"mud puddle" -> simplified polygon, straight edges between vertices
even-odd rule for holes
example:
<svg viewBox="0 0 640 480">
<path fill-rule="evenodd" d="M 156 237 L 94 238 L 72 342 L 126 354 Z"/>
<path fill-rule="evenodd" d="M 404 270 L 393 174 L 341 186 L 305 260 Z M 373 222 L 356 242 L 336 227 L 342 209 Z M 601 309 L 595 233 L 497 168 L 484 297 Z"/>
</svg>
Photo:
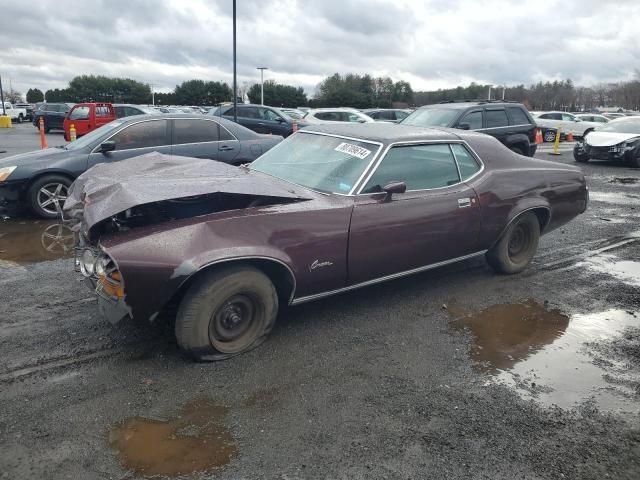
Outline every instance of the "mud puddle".
<svg viewBox="0 0 640 480">
<path fill-rule="evenodd" d="M 0 268 L 35 263 L 73 256 L 73 251 L 76 241 L 76 235 L 69 226 L 58 220 L 10 220 L 0 220 Z"/>
<path fill-rule="evenodd" d="M 640 261 L 622 260 L 613 255 L 602 254 L 587 259 L 583 262 L 579 262 L 575 267 L 585 267 L 591 270 L 599 273 L 606 274 L 622 282 L 632 286 L 636 286 L 640 287 Z"/>
<path fill-rule="evenodd" d="M 604 362 L 594 362 L 591 350 L 592 345 L 621 337 L 626 328 L 640 326 L 640 313 L 614 309 L 602 312 L 569 316 L 556 309 L 529 300 L 521 303 L 494 305 L 478 312 L 471 312 L 453 305 L 448 307 L 454 329 L 469 329 L 473 336 L 471 355 L 475 368 L 491 375 L 491 381 L 513 387 L 523 398 L 534 399 L 546 405 L 556 405 L 563 408 L 571 408 L 585 401 L 593 401 L 601 410 L 633 414 L 640 412 L 640 404 L 633 388 L 623 382 L 611 382 L 609 372 L 616 361 Z"/>
<path fill-rule="evenodd" d="M 136 474 L 145 477 L 163 476 L 174 477 L 200 472 L 207 472 L 226 466 L 237 453 L 237 449 L 230 431 L 225 422 L 228 409 L 207 399 L 199 399 L 186 404 L 180 415 L 173 419 L 163 421 L 139 417 L 131 417 L 113 426 L 109 433 L 109 445 L 118 451 L 122 465 Z"/>
</svg>

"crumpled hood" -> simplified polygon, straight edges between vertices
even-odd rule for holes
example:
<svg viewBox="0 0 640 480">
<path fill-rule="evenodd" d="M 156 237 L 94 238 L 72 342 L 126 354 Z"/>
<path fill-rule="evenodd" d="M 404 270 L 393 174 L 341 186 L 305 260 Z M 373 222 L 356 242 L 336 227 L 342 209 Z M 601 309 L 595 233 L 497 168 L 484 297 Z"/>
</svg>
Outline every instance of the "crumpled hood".
<svg viewBox="0 0 640 480">
<path fill-rule="evenodd" d="M 241 167 L 236 167 L 217 161 L 167 155 L 154 152 L 145 155 L 111 163 L 98 164 L 80 175 L 72 185 L 64 205 L 65 214 L 85 223 L 87 230 L 99 222 L 138 205 L 220 192 L 297 199 L 307 199 L 311 196 L 309 191 L 270 176 Z"/>
<path fill-rule="evenodd" d="M 596 147 L 613 146 L 625 141 L 636 138 L 640 138 L 640 135 L 636 133 L 603 132 L 602 132 L 595 131 L 588 134 L 585 139 L 585 143 L 591 146 Z"/>
</svg>

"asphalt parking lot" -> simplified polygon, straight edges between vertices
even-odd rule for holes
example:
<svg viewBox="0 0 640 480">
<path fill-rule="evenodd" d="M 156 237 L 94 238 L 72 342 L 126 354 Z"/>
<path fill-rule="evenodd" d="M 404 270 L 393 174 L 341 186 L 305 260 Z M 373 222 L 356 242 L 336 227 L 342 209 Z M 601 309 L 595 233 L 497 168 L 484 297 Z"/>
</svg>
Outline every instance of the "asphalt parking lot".
<svg viewBox="0 0 640 480">
<path fill-rule="evenodd" d="M 73 271 L 72 250 L 75 234 L 60 222 L 0 217 L 0 478 L 19 479 L 178 477 L 228 479 L 441 479 L 560 479 L 640 479 L 640 170 L 596 161 L 581 166 L 588 178 L 591 202 L 585 214 L 541 239 L 538 254 L 526 273 L 504 277 L 493 273 L 481 258 L 286 310 L 266 343 L 254 351 L 221 363 L 195 364 L 184 358 L 177 349 L 168 317 L 152 325 L 130 323 L 113 327 L 98 317 L 93 296 Z M 39 147 L 39 133 L 28 123 L 0 133 L 0 157 Z M 574 165 L 570 144 L 561 146 L 561 156 L 550 156 L 546 146 L 536 156 Z M 64 143 L 61 132 L 48 134 L 49 146 Z"/>
</svg>

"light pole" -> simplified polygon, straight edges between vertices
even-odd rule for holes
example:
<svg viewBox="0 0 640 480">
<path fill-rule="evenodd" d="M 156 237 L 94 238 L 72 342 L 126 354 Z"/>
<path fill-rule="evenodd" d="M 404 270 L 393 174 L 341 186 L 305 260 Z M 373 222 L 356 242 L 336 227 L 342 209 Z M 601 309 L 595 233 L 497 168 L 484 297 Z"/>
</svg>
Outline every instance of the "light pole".
<svg viewBox="0 0 640 480">
<path fill-rule="evenodd" d="M 233 88 L 234 122 L 238 123 L 237 122 L 237 83 L 236 60 L 236 0 L 233 0 Z"/>
<path fill-rule="evenodd" d="M 264 70 L 268 69 L 268 67 L 257 67 L 257 69 L 261 71 L 261 105 L 264 105 L 264 77 L 263 79 Z"/>
</svg>

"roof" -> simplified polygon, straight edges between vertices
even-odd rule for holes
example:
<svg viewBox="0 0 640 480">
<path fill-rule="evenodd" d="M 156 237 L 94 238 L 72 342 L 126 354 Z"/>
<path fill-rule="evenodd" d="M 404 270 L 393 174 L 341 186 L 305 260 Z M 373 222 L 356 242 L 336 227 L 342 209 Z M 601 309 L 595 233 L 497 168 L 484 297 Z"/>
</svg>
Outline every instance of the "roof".
<svg viewBox="0 0 640 480">
<path fill-rule="evenodd" d="M 484 100 L 476 100 L 472 101 L 445 101 L 438 103 L 420 106 L 419 109 L 432 108 L 455 109 L 463 109 L 482 105 L 485 106 L 516 106 L 521 104 L 517 102 L 508 101 Z"/>
<path fill-rule="evenodd" d="M 398 142 L 445 140 L 457 140 L 461 138 L 461 131 L 452 129 L 441 128 L 428 128 L 382 122 L 373 122 L 371 123 L 338 123 L 314 124 L 301 130 L 301 132 L 308 131 L 362 139 L 386 144 Z"/>
</svg>

